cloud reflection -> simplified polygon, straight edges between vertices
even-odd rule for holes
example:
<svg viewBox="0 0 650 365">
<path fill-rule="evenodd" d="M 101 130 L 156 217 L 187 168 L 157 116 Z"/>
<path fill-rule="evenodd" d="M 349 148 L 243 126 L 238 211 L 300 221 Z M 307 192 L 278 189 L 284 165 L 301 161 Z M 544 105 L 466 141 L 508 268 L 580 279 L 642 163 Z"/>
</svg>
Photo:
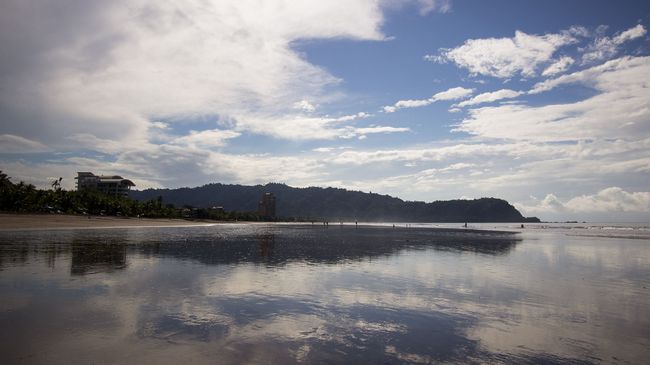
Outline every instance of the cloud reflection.
<svg viewBox="0 0 650 365">
<path fill-rule="evenodd" d="M 227 225 L 210 227 L 0 233 L 0 291 L 4 294 L 0 311 L 0 349 L 11 363 L 28 357 L 36 362 L 63 362 L 77 343 L 76 359 L 98 359 L 107 362 L 131 362 L 174 362 L 186 358 L 198 363 L 311 363 L 315 362 L 360 363 L 589 363 L 612 357 L 635 360 L 647 350 L 641 333 L 648 312 L 641 289 L 627 285 L 629 305 L 622 305 L 606 295 L 617 291 L 605 279 L 617 273 L 633 284 L 634 276 L 648 257 L 636 242 L 619 247 L 621 254 L 605 260 L 585 259 L 579 247 L 590 247 L 585 238 L 531 237 L 494 232 L 367 227 L 256 225 Z M 576 282 L 575 274 L 594 273 L 594 279 Z M 568 240 L 574 240 L 573 249 L 561 249 Z M 616 265 L 607 264 L 617 258 L 623 261 Z M 615 271 L 624 264 L 631 270 Z M 8 329 L 21 327 L 17 335 Z M 614 345 L 626 346 L 624 353 Z M 598 249 L 595 255 L 611 251 Z M 549 261 L 549 253 L 558 257 Z"/>
</svg>

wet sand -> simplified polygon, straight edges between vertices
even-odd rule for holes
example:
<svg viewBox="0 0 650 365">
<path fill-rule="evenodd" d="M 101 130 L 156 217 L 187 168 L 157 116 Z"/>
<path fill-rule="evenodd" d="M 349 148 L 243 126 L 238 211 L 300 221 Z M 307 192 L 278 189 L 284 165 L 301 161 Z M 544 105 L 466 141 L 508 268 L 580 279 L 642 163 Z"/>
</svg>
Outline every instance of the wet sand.
<svg viewBox="0 0 650 365">
<path fill-rule="evenodd" d="M 348 364 L 645 364 L 650 357 L 650 282 L 650 240 L 567 236 L 568 229 L 526 228 L 517 234 L 417 227 L 333 225 L 238 223 L 173 228 L 75 229 L 0 231 L 0 357 L 5 364 L 139 363 L 144 364 L 300 364 L 323 363 Z M 474 227 L 511 227 L 516 225 L 478 224 Z"/>
<path fill-rule="evenodd" d="M 63 228 L 67 229 L 74 228 L 112 228 L 135 227 L 158 227 L 202 226 L 214 224 L 214 222 L 196 221 L 192 221 L 180 219 L 148 218 L 121 217 L 103 216 L 84 216 L 53 214 L 0 214 L 0 230 L 21 230 L 50 229 Z"/>
</svg>

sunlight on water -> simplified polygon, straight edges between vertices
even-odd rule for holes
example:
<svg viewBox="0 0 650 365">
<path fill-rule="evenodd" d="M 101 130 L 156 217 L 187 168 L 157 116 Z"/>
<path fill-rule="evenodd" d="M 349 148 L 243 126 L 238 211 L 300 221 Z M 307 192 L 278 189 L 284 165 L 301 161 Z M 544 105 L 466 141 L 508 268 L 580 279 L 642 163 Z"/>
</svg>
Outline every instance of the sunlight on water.
<svg viewBox="0 0 650 365">
<path fill-rule="evenodd" d="M 320 226 L 224 224 L 209 227 L 70 230 L 27 232 L 0 232 L 0 349 L 4 363 L 181 363 L 290 363 L 303 362 L 376 363 L 486 362 L 491 363 L 642 363 L 649 358 L 650 298 L 650 240 L 569 235 L 570 228 L 524 228 L 520 233 L 412 227 Z"/>
</svg>

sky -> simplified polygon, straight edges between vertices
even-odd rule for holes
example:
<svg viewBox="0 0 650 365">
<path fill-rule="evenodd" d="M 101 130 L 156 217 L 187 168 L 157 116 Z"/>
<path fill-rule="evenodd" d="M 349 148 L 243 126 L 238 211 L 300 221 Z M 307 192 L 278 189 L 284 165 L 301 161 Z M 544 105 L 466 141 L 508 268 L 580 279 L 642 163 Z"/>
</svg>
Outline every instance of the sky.
<svg viewBox="0 0 650 365">
<path fill-rule="evenodd" d="M 15 181 L 24 181 L 46 189 L 53 178 L 62 176 L 64 188 L 73 189 L 77 170 L 120 175 L 133 180 L 138 188 L 198 186 L 213 182 L 246 184 L 285 183 L 294 187 L 329 186 L 391 195 L 407 200 L 427 201 L 495 197 L 506 199 L 527 216 L 537 216 L 545 220 L 650 221 L 650 1 L 596 1 L 312 0 L 203 0 L 171 1 L 3 0 L 0 9 L 0 169 Z"/>
</svg>

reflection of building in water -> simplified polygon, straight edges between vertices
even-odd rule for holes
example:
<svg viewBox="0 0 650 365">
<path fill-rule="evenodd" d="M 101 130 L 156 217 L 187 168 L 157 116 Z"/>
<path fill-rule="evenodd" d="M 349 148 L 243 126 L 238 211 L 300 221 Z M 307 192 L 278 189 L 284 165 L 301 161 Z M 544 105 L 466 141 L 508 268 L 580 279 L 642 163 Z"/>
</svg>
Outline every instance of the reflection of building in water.
<svg viewBox="0 0 650 365">
<path fill-rule="evenodd" d="M 118 195 L 127 196 L 131 187 L 136 186 L 131 180 L 125 179 L 120 176 L 116 175 L 107 176 L 103 175 L 99 176 L 95 175 L 91 172 L 77 172 L 78 176 L 74 179 L 78 180 L 76 181 L 77 190 L 95 190 L 107 194 L 118 196 Z"/>
<path fill-rule="evenodd" d="M 272 256 L 273 250 L 275 243 L 275 235 L 271 234 L 269 235 L 262 235 L 258 237 L 259 241 L 259 253 L 262 258 L 268 258 Z"/>
<path fill-rule="evenodd" d="M 115 270 L 120 270 L 126 268 L 127 244 L 123 242 L 95 243 L 85 242 L 72 242 L 71 275 L 83 275 L 101 272 L 111 272 Z"/>
<path fill-rule="evenodd" d="M 276 214 L 275 198 L 273 194 L 269 192 L 263 194 L 262 199 L 258 205 L 258 212 L 259 216 L 265 219 L 274 219 Z"/>
</svg>

